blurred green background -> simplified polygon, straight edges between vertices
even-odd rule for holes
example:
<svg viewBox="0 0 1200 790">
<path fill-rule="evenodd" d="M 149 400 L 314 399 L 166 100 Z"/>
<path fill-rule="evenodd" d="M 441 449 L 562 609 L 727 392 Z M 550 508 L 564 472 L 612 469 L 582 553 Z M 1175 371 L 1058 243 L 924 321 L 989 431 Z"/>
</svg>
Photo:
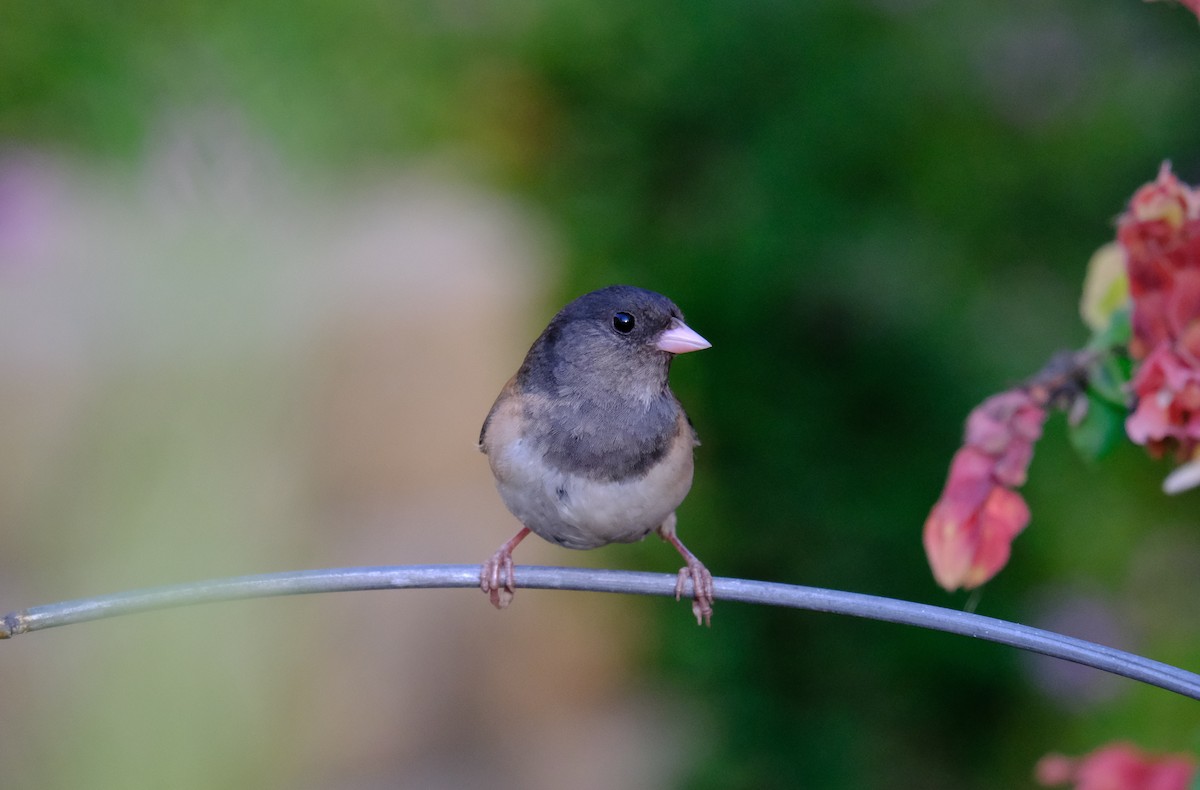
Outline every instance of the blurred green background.
<svg viewBox="0 0 1200 790">
<path fill-rule="evenodd" d="M 323 2 L 97 3 L 3 0 L 0 18 L 0 289 L 7 453 L 0 447 L 3 609 L 151 583 L 307 566 L 425 561 L 401 550 L 380 558 L 356 552 L 346 501 L 402 500 L 428 463 L 382 477 L 356 499 L 305 490 L 347 429 L 330 420 L 332 439 L 263 448 L 252 441 L 264 423 L 293 438 L 339 380 L 345 346 L 306 326 L 339 278 L 340 246 L 330 244 L 321 279 L 292 277 L 292 264 L 342 208 L 329 195 L 357 194 L 364 214 L 401 172 L 408 207 L 446 200 L 442 184 L 487 196 L 478 212 L 515 212 L 542 263 L 489 269 L 487 239 L 470 286 L 440 269 L 436 249 L 398 290 L 417 293 L 439 275 L 448 307 L 376 340 L 390 349 L 425 343 L 451 323 L 481 319 L 459 355 L 412 366 L 357 430 L 386 444 L 411 442 L 381 419 L 405 404 L 407 383 L 484 366 L 466 413 L 480 418 L 525 346 L 560 304 L 591 288 L 624 281 L 668 293 L 714 348 L 676 363 L 673 383 L 702 435 L 696 485 L 680 513 L 680 534 L 715 574 L 831 587 L 959 607 L 1105 641 L 1181 666 L 1200 667 L 1200 536 L 1195 493 L 1168 501 L 1157 488 L 1167 468 L 1129 447 L 1091 468 L 1071 453 L 1061 416 L 1050 421 L 1024 489 L 1034 516 L 1007 569 L 974 598 L 940 592 L 926 568 L 919 537 L 972 405 L 1032 373 L 1056 350 L 1085 342 L 1076 307 L 1085 264 L 1134 190 L 1168 158 L 1185 182 L 1200 183 L 1200 25 L 1176 5 L 1086 0 L 936 3 L 919 0 L 775 2 Z M 627 602 L 602 628 L 625 646 L 616 688 L 668 710 L 655 770 L 598 762 L 595 787 L 1007 788 L 1032 786 L 1032 764 L 1046 751 L 1084 752 L 1113 739 L 1200 754 L 1200 717 L 1193 702 L 961 638 L 823 615 L 719 604 L 711 632 L 694 628 L 684 607 Z M 417 722 L 372 718 L 342 752 L 314 716 L 280 677 L 304 661 L 318 601 L 249 604 L 235 628 L 216 611 L 213 634 L 182 613 L 146 617 L 120 646 L 110 631 L 33 635 L 0 649 L 0 675 L 23 694 L 0 726 L 12 787 L 433 787 L 582 785 L 512 709 L 505 755 L 448 723 L 441 756 L 393 747 L 452 701 L 426 699 Z M 204 667 L 256 665 L 238 687 L 196 688 L 169 707 L 131 700 L 171 693 L 183 674 L 153 647 L 168 631 Z M 552 551 L 536 559 L 674 570 L 670 552 L 656 542 L 565 559 Z M 50 313 L 80 324 L 105 311 L 110 334 L 57 357 Z M 482 539 L 453 543 L 436 561 L 481 561 L 513 527 L 495 510 Z M 21 407 L 70 396 L 85 391 L 62 433 L 35 430 Z M 421 438 L 456 450 L 446 469 L 479 464 L 470 420 L 453 434 Z M 232 471 L 196 483 L 188 464 L 220 470 L 237 435 L 261 478 Z M 233 202 L 184 200 L 210 166 L 231 177 Z M 59 209 L 37 226 L 37 195 L 96 206 L 73 232 Z M 34 288 L 62 236 L 74 237 L 72 277 Z M 316 742 L 364 771 L 357 779 L 309 772 Z M 536 695 L 547 666 L 517 662 L 504 676 L 522 694 Z M 593 734 L 561 693 L 542 720 Z M 255 539 L 229 517 L 309 525 Z M 535 644 L 584 636 L 531 623 L 522 633 Z M 171 140 L 200 140 L 173 182 Z M 362 479 L 350 461 L 323 477 L 355 491 Z M 271 486 L 299 493 L 268 513 L 256 504 Z M 506 324 L 503 348 L 483 343 L 492 316 Z M 341 625 L 340 631 L 389 631 L 387 619 Z M 541 785 L 510 761 L 546 762 Z M 294 372 L 308 353 L 320 355 L 322 375 Z M 77 356 L 106 384 L 83 388 Z M 153 543 L 182 518 L 205 523 Z M 90 253 L 126 262 L 110 270 L 88 264 Z M 456 595 L 442 613 L 481 602 Z M 192 564 L 173 568 L 163 553 L 187 555 Z M 505 617 L 540 600 L 525 593 Z M 267 620 L 272 647 L 255 653 Z M 133 346 L 137 364 L 111 362 Z"/>
</svg>

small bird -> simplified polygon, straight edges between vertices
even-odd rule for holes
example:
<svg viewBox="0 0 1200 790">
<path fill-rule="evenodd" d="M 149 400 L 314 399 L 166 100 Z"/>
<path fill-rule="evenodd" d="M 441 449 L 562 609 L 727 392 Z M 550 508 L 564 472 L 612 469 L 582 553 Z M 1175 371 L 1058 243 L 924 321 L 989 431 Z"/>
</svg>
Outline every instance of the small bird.
<svg viewBox="0 0 1200 790">
<path fill-rule="evenodd" d="M 571 549 L 590 549 L 616 542 L 637 542 L 654 530 L 683 556 L 686 563 L 677 576 L 676 599 L 680 598 L 690 578 L 693 591 L 693 611 L 699 623 L 710 624 L 713 604 L 713 576 L 676 536 L 676 509 L 686 496 L 693 480 L 693 449 L 699 442 L 692 424 L 668 385 L 669 367 L 675 355 L 708 348 L 712 345 L 685 324 L 679 308 L 665 296 L 641 288 L 617 285 L 587 293 L 563 307 L 533 344 L 516 374 L 505 385 L 483 423 L 478 447 L 486 454 L 502 500 L 524 527 L 492 555 L 481 567 L 480 586 L 498 609 L 510 604 L 515 586 L 512 551 L 532 531 L 544 539 Z"/>
</svg>

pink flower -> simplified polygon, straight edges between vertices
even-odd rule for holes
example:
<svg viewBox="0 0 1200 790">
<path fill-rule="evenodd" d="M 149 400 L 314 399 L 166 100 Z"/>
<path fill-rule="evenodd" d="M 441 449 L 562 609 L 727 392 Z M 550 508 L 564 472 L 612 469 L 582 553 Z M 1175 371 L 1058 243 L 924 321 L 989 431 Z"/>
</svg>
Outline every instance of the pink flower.
<svg viewBox="0 0 1200 790">
<path fill-rule="evenodd" d="M 1196 282 L 1200 272 L 1200 195 L 1178 180 L 1165 162 L 1156 180 L 1140 188 L 1133 197 L 1128 210 L 1119 220 L 1117 238 L 1126 253 L 1126 262 L 1133 305 L 1134 338 L 1130 348 L 1135 358 L 1143 358 L 1164 342 L 1177 340 L 1200 316 L 1200 285 Z"/>
<path fill-rule="evenodd" d="M 1134 413 L 1126 421 L 1126 432 L 1134 442 L 1145 445 L 1156 456 L 1171 448 L 1183 459 L 1191 458 L 1200 444 L 1200 194 L 1178 180 L 1164 163 L 1156 181 L 1137 190 L 1118 226 L 1118 241 L 1125 250 L 1133 308 L 1133 337 L 1129 351 L 1141 362 L 1132 384 L 1137 401 Z"/>
<path fill-rule="evenodd" d="M 946 484 L 924 527 L 923 540 L 928 560 L 937 582 L 947 590 L 977 587 L 992 578 L 1008 561 L 1012 542 L 1028 523 L 1031 514 L 1022 497 L 1013 490 L 1025 482 L 1027 468 L 1032 458 L 1034 442 L 1039 438 L 1046 415 L 1045 409 L 1025 390 L 1013 390 L 990 397 L 968 416 L 964 445 L 954 456 Z"/>
<path fill-rule="evenodd" d="M 1200 440 L 1200 368 L 1193 367 L 1169 346 L 1164 344 L 1155 349 L 1142 363 L 1132 383 L 1137 399 L 1136 409 L 1126 422 L 1126 432 L 1135 443 L 1147 445 L 1152 453 L 1160 456 L 1164 450 L 1174 448 L 1184 458 L 1191 457 Z"/>
<path fill-rule="evenodd" d="M 1076 790 L 1187 790 L 1196 772 L 1195 760 L 1188 755 L 1151 755 L 1128 743 L 1115 743 L 1103 747 L 1081 758 L 1074 759 L 1058 754 L 1051 754 L 1042 758 L 1034 769 L 1038 783 L 1047 786 L 1074 783 Z"/>
</svg>

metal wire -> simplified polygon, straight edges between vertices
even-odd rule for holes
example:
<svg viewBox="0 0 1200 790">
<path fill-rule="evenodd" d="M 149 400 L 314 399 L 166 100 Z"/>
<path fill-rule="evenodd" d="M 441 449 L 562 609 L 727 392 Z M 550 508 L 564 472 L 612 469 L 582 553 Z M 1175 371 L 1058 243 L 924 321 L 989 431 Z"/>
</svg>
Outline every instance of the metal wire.
<svg viewBox="0 0 1200 790">
<path fill-rule="evenodd" d="M 714 578 L 715 599 L 848 615 L 932 629 L 986 640 L 1082 664 L 1200 700 L 1200 675 L 1134 654 L 1057 633 L 966 612 L 876 596 L 809 587 L 730 578 Z M 47 628 L 153 610 L 220 601 L 275 596 L 369 590 L 429 588 L 468 588 L 479 586 L 478 565 L 425 565 L 325 569 L 238 577 L 131 591 L 40 606 L 10 613 L 0 620 L 0 639 Z M 674 596 L 676 577 L 672 575 L 598 569 L 520 566 L 514 570 L 519 588 L 569 590 L 665 596 Z"/>
</svg>

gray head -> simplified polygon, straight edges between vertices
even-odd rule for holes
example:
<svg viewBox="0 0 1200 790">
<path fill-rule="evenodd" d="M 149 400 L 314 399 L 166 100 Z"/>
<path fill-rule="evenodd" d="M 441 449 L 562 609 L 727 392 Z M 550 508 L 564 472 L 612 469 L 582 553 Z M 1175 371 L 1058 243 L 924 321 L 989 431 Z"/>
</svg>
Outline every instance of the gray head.
<svg viewBox="0 0 1200 790">
<path fill-rule="evenodd" d="M 590 292 L 569 303 L 556 315 L 530 350 L 520 373 L 526 384 L 534 388 L 561 394 L 566 390 L 592 395 L 627 393 L 642 398 L 666 391 L 669 366 L 674 355 L 711 347 L 709 343 L 687 326 L 677 305 L 663 295 L 637 287 L 617 285 Z"/>
</svg>

